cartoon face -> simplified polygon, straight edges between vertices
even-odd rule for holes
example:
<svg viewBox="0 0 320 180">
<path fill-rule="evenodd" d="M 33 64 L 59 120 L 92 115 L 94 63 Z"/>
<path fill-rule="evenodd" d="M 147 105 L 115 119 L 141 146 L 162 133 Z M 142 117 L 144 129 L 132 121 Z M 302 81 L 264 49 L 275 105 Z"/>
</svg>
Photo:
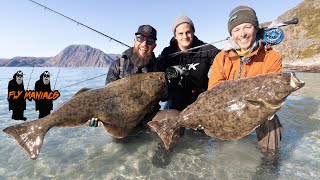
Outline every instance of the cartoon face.
<svg viewBox="0 0 320 180">
<path fill-rule="evenodd" d="M 50 83 L 50 73 L 47 71 L 46 70 L 43 74 L 43 82 L 46 86 L 47 85 Z"/>
<path fill-rule="evenodd" d="M 16 74 L 16 81 L 18 85 L 22 84 L 23 82 L 23 72 L 22 71 L 18 71 Z"/>
</svg>

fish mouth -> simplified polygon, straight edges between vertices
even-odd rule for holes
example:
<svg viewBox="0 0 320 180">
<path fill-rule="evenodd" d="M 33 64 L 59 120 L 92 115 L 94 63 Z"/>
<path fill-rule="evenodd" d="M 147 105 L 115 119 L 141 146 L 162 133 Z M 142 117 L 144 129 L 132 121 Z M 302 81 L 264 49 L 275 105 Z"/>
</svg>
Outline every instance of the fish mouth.
<svg viewBox="0 0 320 180">
<path fill-rule="evenodd" d="M 305 82 L 298 79 L 295 74 L 294 72 L 289 73 L 291 74 L 290 85 L 296 90 L 300 89 L 301 88 L 305 85 Z"/>
<path fill-rule="evenodd" d="M 285 103 L 286 102 L 282 102 L 278 104 L 272 104 L 265 101 L 261 99 L 260 100 L 267 108 L 272 109 L 280 109 Z"/>
</svg>

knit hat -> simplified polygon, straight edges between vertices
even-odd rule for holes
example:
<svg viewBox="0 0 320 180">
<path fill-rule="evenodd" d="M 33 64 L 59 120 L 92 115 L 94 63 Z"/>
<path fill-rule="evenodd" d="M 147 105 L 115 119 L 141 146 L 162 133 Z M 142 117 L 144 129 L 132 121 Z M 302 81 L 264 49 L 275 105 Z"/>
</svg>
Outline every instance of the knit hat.
<svg viewBox="0 0 320 180">
<path fill-rule="evenodd" d="M 188 17 L 184 15 L 181 15 L 177 16 L 173 23 L 173 28 L 172 26 L 173 33 L 175 36 L 175 31 L 177 26 L 183 23 L 187 23 L 190 24 L 193 30 L 194 33 L 195 31 L 194 25 L 192 21 L 189 17 Z"/>
<path fill-rule="evenodd" d="M 137 35 L 141 34 L 147 37 L 154 38 L 152 39 L 157 40 L 157 33 L 156 29 L 149 25 L 141 25 L 138 29 L 138 31 L 134 34 Z"/>
<path fill-rule="evenodd" d="M 241 5 L 236 7 L 230 12 L 229 16 L 228 25 L 228 30 L 231 36 L 231 32 L 233 28 L 243 23 L 251 23 L 258 31 L 259 27 L 259 24 L 255 11 L 250 7 L 246 5 Z"/>
</svg>

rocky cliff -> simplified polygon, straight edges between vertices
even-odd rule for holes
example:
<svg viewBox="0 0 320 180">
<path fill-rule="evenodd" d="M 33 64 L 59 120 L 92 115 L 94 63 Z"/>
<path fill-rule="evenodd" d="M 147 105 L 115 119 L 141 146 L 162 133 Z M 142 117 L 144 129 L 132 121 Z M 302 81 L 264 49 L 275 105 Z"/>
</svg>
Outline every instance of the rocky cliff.
<svg viewBox="0 0 320 180">
<path fill-rule="evenodd" d="M 320 64 L 320 0 L 305 0 L 294 8 L 286 12 L 277 19 L 279 21 L 286 21 L 296 17 L 299 18 L 299 24 L 283 27 L 285 34 L 285 40 L 274 48 L 283 55 L 283 59 L 285 63 L 290 64 L 301 62 L 304 64 Z"/>
</svg>

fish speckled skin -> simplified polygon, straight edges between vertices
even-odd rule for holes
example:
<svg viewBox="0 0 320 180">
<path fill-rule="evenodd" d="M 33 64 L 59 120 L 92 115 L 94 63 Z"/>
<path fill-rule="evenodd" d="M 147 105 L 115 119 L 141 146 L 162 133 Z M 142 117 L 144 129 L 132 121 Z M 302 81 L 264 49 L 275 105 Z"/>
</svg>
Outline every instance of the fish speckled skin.
<svg viewBox="0 0 320 180">
<path fill-rule="evenodd" d="M 101 88 L 95 89 L 82 89 L 68 101 L 63 104 L 57 109 L 47 116 L 40 119 L 8 127 L 3 130 L 4 132 L 13 136 L 31 159 L 35 159 L 38 157 L 44 136 L 49 129 L 53 127 L 71 127 L 83 125 L 87 120 L 93 117 L 99 118 L 104 124 L 105 129 L 113 136 L 119 138 L 125 137 L 137 124 L 145 115 L 151 111 L 155 103 L 157 103 L 162 96 L 166 96 L 167 87 L 164 73 L 142 73 L 123 78 L 113 82 Z"/>
<path fill-rule="evenodd" d="M 250 78 L 222 82 L 212 89 L 201 94 L 195 102 L 186 108 L 177 116 L 170 116 L 170 114 L 177 114 L 170 111 L 164 111 L 155 116 L 153 120 L 148 124 L 153 131 L 157 132 L 160 137 L 164 142 L 166 149 L 170 148 L 172 137 L 175 131 L 180 127 L 186 127 L 194 129 L 200 129 L 210 136 L 225 140 L 238 139 L 243 137 L 251 132 L 263 122 L 275 114 L 282 106 L 287 96 L 304 86 L 304 82 L 297 79 L 294 73 L 283 73 L 281 74 L 270 74 L 262 75 Z"/>
</svg>

